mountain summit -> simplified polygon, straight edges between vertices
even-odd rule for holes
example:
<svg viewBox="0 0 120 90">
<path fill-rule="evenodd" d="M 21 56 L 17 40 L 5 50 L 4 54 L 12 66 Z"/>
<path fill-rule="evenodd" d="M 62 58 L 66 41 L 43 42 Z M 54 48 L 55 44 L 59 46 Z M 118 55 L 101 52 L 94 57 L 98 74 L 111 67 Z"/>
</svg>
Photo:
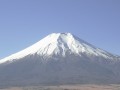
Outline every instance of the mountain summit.
<svg viewBox="0 0 120 90">
<path fill-rule="evenodd" d="M 95 47 L 93 45 L 89 44 L 86 42 L 73 35 L 70 33 L 54 33 L 52 34 L 51 34 L 47 36 L 33 45 L 23 50 L 8 57 L 4 59 L 0 60 L 0 64 L 1 63 L 8 61 L 11 61 L 15 59 L 19 59 L 24 57 L 28 55 L 32 55 L 36 54 L 45 58 L 52 57 L 53 55 L 56 56 L 61 56 L 66 57 L 64 56 L 73 54 L 76 55 L 81 56 L 82 53 L 84 53 L 88 55 L 99 56 L 106 58 L 112 58 L 113 55 L 105 51 Z"/>
<path fill-rule="evenodd" d="M 79 84 L 83 83 L 88 84 L 110 84 L 119 83 L 120 79 L 120 59 L 119 57 L 107 52 L 92 45 L 69 33 L 54 33 L 47 36 L 33 45 L 17 53 L 11 55 L 1 60 L 0 61 L 0 86 L 11 86 L 38 85 L 47 85 L 53 84 L 51 85 L 58 84 Z"/>
</svg>

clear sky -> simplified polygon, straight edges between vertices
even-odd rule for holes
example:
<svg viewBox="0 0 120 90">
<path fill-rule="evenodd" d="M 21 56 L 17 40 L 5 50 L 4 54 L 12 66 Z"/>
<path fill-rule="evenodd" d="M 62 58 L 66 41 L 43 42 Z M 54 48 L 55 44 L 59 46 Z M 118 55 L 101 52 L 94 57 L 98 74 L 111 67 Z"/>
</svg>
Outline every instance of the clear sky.
<svg viewBox="0 0 120 90">
<path fill-rule="evenodd" d="M 19 51 L 35 43 L 47 35 L 56 32 L 69 32 L 94 45 L 98 47 L 108 51 L 114 54 L 120 55 L 120 0 L 0 0 L 0 58 L 2 58 Z"/>
</svg>

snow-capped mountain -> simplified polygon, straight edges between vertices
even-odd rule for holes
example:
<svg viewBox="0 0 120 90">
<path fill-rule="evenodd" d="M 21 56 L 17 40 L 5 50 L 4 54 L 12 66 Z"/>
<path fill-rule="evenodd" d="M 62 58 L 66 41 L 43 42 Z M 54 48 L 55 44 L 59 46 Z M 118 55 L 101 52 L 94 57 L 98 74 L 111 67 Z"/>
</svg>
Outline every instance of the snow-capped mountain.
<svg viewBox="0 0 120 90">
<path fill-rule="evenodd" d="M 5 85 L 9 86 L 14 85 L 29 85 L 50 84 L 66 84 L 85 83 L 108 83 L 106 84 L 111 83 L 111 84 L 115 83 L 119 83 L 120 79 L 120 70 L 119 72 L 120 66 L 120 61 L 119 57 L 107 52 L 92 45 L 88 43 L 69 33 L 53 33 L 44 38 L 33 45 L 17 53 L 11 55 L 1 60 L 0 61 L 0 86 L 5 86 Z"/>
<path fill-rule="evenodd" d="M 28 55 L 32 55 L 36 54 L 43 57 L 52 57 L 53 55 L 57 55 L 65 57 L 67 53 L 68 54 L 74 54 L 80 56 L 81 56 L 81 53 L 86 53 L 84 54 L 91 55 L 100 56 L 104 58 L 111 58 L 115 57 L 111 54 L 105 51 L 95 47 L 82 40 L 75 36 L 69 33 L 55 33 L 51 34 L 41 40 L 33 45 L 23 50 L 8 57 L 1 60 L 0 59 L 0 63 L 6 62 L 7 61 L 11 61 L 15 59 L 19 59 L 24 57 Z"/>
</svg>

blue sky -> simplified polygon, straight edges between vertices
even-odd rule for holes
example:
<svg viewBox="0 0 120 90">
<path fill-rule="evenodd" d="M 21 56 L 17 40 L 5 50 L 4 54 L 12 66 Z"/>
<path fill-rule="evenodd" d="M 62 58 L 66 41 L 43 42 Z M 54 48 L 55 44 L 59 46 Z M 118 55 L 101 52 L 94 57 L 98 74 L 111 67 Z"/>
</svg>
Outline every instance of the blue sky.
<svg viewBox="0 0 120 90">
<path fill-rule="evenodd" d="M 114 54 L 120 55 L 120 0 L 0 0 L 0 58 L 6 57 L 7 56 L 13 53 L 15 53 L 33 44 L 41 39 L 47 35 L 52 33 L 55 32 L 69 32 L 94 45 L 98 47 L 108 51 Z"/>
</svg>

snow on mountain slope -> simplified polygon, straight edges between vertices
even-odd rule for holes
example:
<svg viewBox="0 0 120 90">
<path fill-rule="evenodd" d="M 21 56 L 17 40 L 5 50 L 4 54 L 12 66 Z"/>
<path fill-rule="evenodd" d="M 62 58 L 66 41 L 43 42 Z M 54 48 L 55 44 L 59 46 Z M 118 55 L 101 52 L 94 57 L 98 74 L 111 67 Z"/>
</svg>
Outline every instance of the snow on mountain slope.
<svg viewBox="0 0 120 90">
<path fill-rule="evenodd" d="M 64 57 L 65 57 L 67 53 L 71 54 L 75 54 L 76 55 L 81 56 L 81 53 L 85 53 L 89 55 L 101 56 L 101 57 L 105 58 L 109 58 L 109 59 L 114 57 L 113 55 L 105 51 L 95 47 L 93 45 L 89 44 L 86 42 L 73 35 L 69 33 L 54 33 L 52 34 L 51 34 L 41 40 L 33 45 L 17 53 L 11 55 L 1 60 L 0 59 L 0 63 L 3 63 L 7 61 L 11 61 L 15 59 L 19 59 L 24 57 L 28 55 L 32 55 L 37 54 L 41 56 L 47 57 L 48 56 L 56 55 L 60 55 Z"/>
</svg>

